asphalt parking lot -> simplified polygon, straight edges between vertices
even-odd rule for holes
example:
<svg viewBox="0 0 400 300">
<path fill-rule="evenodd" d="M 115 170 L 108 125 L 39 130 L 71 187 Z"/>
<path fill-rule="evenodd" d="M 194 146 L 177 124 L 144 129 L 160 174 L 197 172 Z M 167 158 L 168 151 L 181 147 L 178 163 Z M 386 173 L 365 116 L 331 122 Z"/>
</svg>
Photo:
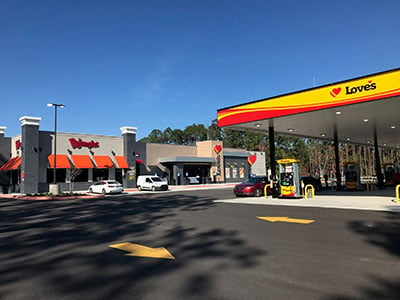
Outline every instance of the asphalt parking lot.
<svg viewBox="0 0 400 300">
<path fill-rule="evenodd" d="M 326 208 L 215 202 L 216 200 L 231 199 L 231 189 L 220 189 L 159 193 L 149 193 L 92 199 L 37 201 L 0 199 L 0 228 L 1 240 L 0 263 L 0 299 L 245 299 L 378 299 L 396 299 L 399 294 L 400 266 L 399 214 L 395 212 L 334 209 Z M 174 257 L 145 257 L 153 249 L 164 248 Z M 125 243 L 142 246 L 143 251 L 137 256 L 138 250 L 129 251 L 112 247 Z M 277 219 L 270 221 L 258 217 L 286 217 L 292 220 L 312 220 L 315 222 L 305 224 Z"/>
</svg>

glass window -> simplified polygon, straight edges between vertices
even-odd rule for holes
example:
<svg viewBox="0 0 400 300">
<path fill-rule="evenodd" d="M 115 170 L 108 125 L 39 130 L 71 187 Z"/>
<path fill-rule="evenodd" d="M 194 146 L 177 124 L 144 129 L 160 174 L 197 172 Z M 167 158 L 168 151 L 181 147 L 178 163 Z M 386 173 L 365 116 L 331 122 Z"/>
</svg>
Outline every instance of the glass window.
<svg viewBox="0 0 400 300">
<path fill-rule="evenodd" d="M 231 170 L 230 172 L 231 169 L 228 167 L 226 167 L 225 170 L 225 176 L 228 180 L 230 177 Z"/>
<path fill-rule="evenodd" d="M 235 167 L 233 168 L 232 169 L 232 176 L 233 178 L 237 178 L 238 177 L 237 174 L 237 168 Z"/>
<path fill-rule="evenodd" d="M 124 182 L 123 181 L 122 169 L 116 169 L 115 172 L 115 177 L 116 181 L 120 182 Z"/>
<path fill-rule="evenodd" d="M 252 177 L 248 178 L 245 182 L 250 183 L 260 183 L 261 181 L 265 181 L 266 183 L 266 177 Z"/>
<path fill-rule="evenodd" d="M 245 176 L 245 169 L 243 167 L 239 168 L 239 170 L 240 178 L 244 178 Z"/>
<path fill-rule="evenodd" d="M 105 182 L 105 184 L 111 184 L 109 185 L 118 184 L 118 182 L 113 180 L 107 180 L 109 181 Z"/>
<path fill-rule="evenodd" d="M 102 180 L 106 180 L 108 179 L 109 171 L 108 169 L 93 169 L 93 180 L 96 181 Z"/>
<path fill-rule="evenodd" d="M 154 181 L 152 182 L 162 182 L 162 180 L 158 177 L 152 177 L 150 178 Z"/>
<path fill-rule="evenodd" d="M 56 172 L 56 182 L 66 182 L 66 169 L 57 169 Z M 54 169 L 47 169 L 47 183 L 53 183 L 54 177 Z"/>
<path fill-rule="evenodd" d="M 89 177 L 89 170 L 87 169 L 77 169 L 81 171 L 75 178 L 73 181 L 76 182 L 87 182 Z"/>
</svg>

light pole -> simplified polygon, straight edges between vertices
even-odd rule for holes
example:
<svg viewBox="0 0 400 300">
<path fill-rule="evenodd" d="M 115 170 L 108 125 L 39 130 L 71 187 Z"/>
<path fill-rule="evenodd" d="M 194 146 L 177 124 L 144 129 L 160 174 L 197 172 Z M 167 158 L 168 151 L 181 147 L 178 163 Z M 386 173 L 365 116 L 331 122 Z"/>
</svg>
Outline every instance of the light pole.
<svg viewBox="0 0 400 300">
<path fill-rule="evenodd" d="M 54 122 L 54 163 L 53 180 L 53 184 L 55 185 L 57 184 L 56 177 L 56 161 L 57 153 L 56 149 L 57 145 L 57 111 L 58 107 L 62 108 L 66 106 L 62 104 L 50 103 L 48 103 L 47 106 L 50 107 L 54 107 L 55 110 L 53 111 L 55 112 L 54 117 L 55 115 Z M 57 187 L 56 192 L 58 195 L 58 189 Z"/>
</svg>

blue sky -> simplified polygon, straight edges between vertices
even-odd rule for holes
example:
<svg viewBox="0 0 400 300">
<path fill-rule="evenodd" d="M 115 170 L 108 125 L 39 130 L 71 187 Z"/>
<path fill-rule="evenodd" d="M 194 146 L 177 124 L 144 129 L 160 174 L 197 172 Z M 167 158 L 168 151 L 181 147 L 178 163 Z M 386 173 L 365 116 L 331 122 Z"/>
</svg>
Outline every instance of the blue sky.
<svg viewBox="0 0 400 300">
<path fill-rule="evenodd" d="M 41 117 L 40 130 L 54 130 L 54 110 L 45 105 L 50 102 L 62 103 L 67 106 L 59 112 L 58 130 L 66 132 L 113 135 L 120 135 L 120 126 L 138 126 L 138 138 L 146 136 L 155 128 L 163 130 L 168 127 L 181 129 L 194 123 L 209 125 L 216 116 L 217 109 L 246 102 L 365 75 L 400 67 L 400 0 L 299 1 L 279 0 L 274 1 L 238 0 L 142 0 L 95 0 L 0 0 L 0 97 L 1 109 L 0 126 L 7 126 L 6 137 L 20 134 L 20 117 L 25 115 Z"/>
</svg>

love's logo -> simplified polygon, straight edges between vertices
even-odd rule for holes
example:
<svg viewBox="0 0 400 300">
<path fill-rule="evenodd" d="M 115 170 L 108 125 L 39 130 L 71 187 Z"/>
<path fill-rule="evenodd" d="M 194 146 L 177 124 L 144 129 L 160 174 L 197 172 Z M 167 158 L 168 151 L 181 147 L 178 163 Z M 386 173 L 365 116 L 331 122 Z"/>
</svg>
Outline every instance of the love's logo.
<svg viewBox="0 0 400 300">
<path fill-rule="evenodd" d="M 215 146 L 214 147 L 214 151 L 217 155 L 218 154 L 221 152 L 222 148 L 222 146 L 221 145 L 217 145 Z"/>
<path fill-rule="evenodd" d="M 335 97 L 341 92 L 341 88 L 339 86 L 338 88 L 334 88 L 330 91 L 330 95 L 333 97 Z"/>
<path fill-rule="evenodd" d="M 252 155 L 250 156 L 249 156 L 247 160 L 250 166 L 251 166 L 256 162 L 257 158 L 257 157 L 256 155 Z"/>
</svg>

